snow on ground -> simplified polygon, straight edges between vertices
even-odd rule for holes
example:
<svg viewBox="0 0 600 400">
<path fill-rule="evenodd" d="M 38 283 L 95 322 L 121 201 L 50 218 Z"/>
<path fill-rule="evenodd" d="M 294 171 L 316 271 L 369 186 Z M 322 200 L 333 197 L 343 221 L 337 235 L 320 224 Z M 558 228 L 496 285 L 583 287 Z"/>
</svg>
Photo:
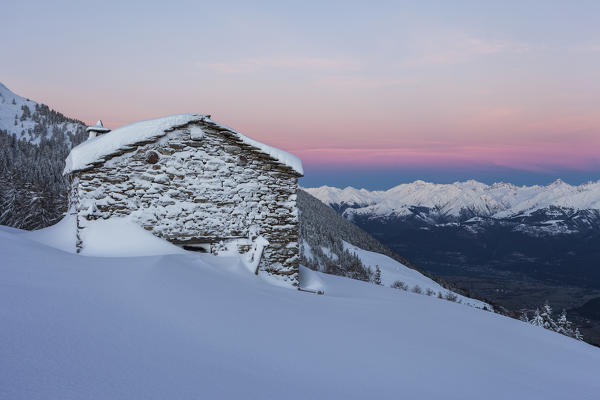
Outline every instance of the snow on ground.
<svg viewBox="0 0 600 400">
<path fill-rule="evenodd" d="M 81 256 L 47 246 L 14 229 L 0 229 L 0 399 L 196 399 L 200 398 L 309 399 L 421 398 L 426 399 L 596 399 L 600 389 L 600 350 L 561 335 L 488 312 L 430 297 L 301 269 L 303 283 L 326 290 L 321 296 L 273 286 L 254 276 L 238 259 L 192 253 L 119 258 Z"/>
<path fill-rule="evenodd" d="M 157 237 L 137 224 L 129 221 L 125 218 L 114 218 L 106 220 L 86 221 L 86 227 L 81 232 L 82 239 L 85 244 L 81 252 L 83 255 L 117 257 L 146 256 L 167 254 L 186 253 L 183 249 Z"/>
<path fill-rule="evenodd" d="M 382 254 L 364 250 L 358 247 L 343 241 L 344 247 L 350 252 L 357 255 L 365 267 L 370 267 L 374 272 L 377 266 L 380 268 L 382 285 L 390 287 L 396 281 L 404 282 L 411 291 L 416 285 L 420 287 L 424 293 L 429 289 L 435 292 L 434 296 L 441 292 L 443 296 L 449 292 L 433 280 L 393 259 L 387 256 Z M 491 310 L 494 308 L 486 303 L 471 298 L 456 294 L 461 303 L 473 306 L 479 308 L 486 308 Z"/>
<path fill-rule="evenodd" d="M 334 261 L 336 261 L 339 259 L 338 255 L 334 253 L 327 247 L 321 246 L 321 249 L 324 255 L 330 259 Z"/>
<path fill-rule="evenodd" d="M 145 256 L 186 253 L 183 249 L 157 237 L 126 218 L 114 218 L 107 220 L 100 219 L 93 221 L 86 221 L 86 227 L 81 232 L 82 239 L 86 244 L 80 253 L 88 256 L 107 257 L 122 257 Z M 68 214 L 65 218 L 55 225 L 39 230 L 22 233 L 27 237 L 33 240 L 64 251 L 74 253 L 76 249 L 76 219 L 72 214 Z"/>
<path fill-rule="evenodd" d="M 66 252 L 75 252 L 76 238 L 76 219 L 74 215 L 69 212 L 63 219 L 53 226 L 33 231 L 20 231 L 26 238 Z"/>
</svg>

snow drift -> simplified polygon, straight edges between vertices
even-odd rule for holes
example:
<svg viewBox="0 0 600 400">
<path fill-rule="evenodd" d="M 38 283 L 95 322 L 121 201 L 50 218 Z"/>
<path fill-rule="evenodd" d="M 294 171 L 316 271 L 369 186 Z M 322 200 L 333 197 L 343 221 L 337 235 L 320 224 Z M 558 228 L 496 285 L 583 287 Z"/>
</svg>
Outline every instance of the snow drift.
<svg viewBox="0 0 600 400">
<path fill-rule="evenodd" d="M 302 269 L 303 282 L 326 289 L 323 297 L 270 285 L 254 276 L 238 259 L 191 253 L 121 258 L 79 256 L 47 246 L 14 229 L 0 229 L 0 319 L 0 399 L 129 399 L 266 398 L 307 399 L 421 398 L 492 399 L 521 398 L 533 399 L 596 398 L 600 385 L 598 378 L 600 351 L 584 343 L 492 313 L 438 299 Z"/>
</svg>

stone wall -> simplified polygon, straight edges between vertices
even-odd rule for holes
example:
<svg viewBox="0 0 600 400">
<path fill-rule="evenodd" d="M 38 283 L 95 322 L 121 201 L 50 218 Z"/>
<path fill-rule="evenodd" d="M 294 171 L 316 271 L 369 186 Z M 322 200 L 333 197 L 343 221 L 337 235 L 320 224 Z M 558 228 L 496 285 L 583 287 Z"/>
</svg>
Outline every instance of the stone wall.
<svg viewBox="0 0 600 400">
<path fill-rule="evenodd" d="M 278 162 L 241 141 L 235 134 L 217 125 L 204 121 L 192 123 L 169 133 L 153 142 L 139 144 L 133 148 L 111 156 L 87 170 L 75 172 L 69 177 L 72 183 L 71 206 L 78 214 L 78 231 L 85 228 L 87 221 L 114 216 L 129 216 L 146 229 L 158 236 L 180 245 L 208 244 L 211 252 L 218 254 L 234 244 L 240 251 L 248 250 L 257 237 L 261 236 L 270 242 L 263 252 L 258 270 L 272 274 L 294 285 L 298 284 L 298 212 L 296 207 L 297 173 L 287 166 Z M 78 240 L 79 250 L 87 244 Z"/>
</svg>

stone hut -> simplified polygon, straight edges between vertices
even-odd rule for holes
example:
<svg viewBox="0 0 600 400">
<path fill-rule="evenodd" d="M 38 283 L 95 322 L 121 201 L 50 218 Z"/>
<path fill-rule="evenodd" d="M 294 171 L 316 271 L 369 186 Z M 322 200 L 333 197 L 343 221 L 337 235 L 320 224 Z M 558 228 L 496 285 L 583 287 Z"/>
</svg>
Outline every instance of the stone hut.
<svg viewBox="0 0 600 400">
<path fill-rule="evenodd" d="M 298 286 L 298 211 L 296 207 L 297 179 L 303 175 L 301 161 L 293 155 L 258 142 L 212 120 L 207 115 L 183 114 L 134 123 L 112 131 L 103 127 L 100 120 L 96 126 L 88 128 L 89 140 L 72 149 L 67 159 L 64 173 L 68 176 L 71 187 L 69 200 L 71 212 L 75 214 L 77 222 L 77 252 L 86 247 L 84 231 L 94 220 L 121 217 L 128 218 L 154 234 L 188 250 L 222 254 L 234 251 L 245 255 L 244 259 L 255 272 L 268 274 L 293 285 Z"/>
</svg>

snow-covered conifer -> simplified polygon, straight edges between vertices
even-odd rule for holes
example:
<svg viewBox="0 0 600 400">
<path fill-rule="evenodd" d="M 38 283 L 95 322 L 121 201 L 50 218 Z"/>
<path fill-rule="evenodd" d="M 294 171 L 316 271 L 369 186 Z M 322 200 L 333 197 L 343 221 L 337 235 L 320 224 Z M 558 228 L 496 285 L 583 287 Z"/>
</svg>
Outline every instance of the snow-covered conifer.
<svg viewBox="0 0 600 400">
<path fill-rule="evenodd" d="M 541 315 L 539 309 L 536 309 L 534 312 L 533 318 L 529 321 L 530 324 L 536 326 L 540 327 L 544 327 L 544 320 Z"/>
<path fill-rule="evenodd" d="M 552 316 L 552 309 L 548 302 L 545 302 L 545 303 L 542 307 L 541 311 L 539 315 L 543 321 L 543 327 L 550 330 L 554 331 L 558 331 L 558 327 Z"/>
<path fill-rule="evenodd" d="M 567 336 L 574 337 L 575 333 L 573 331 L 571 322 L 567 320 L 567 315 L 565 310 L 564 309 L 556 322 L 557 328 L 557 332 Z"/>
<path fill-rule="evenodd" d="M 378 285 L 382 285 L 381 276 L 381 270 L 377 264 L 374 275 L 373 282 L 374 283 Z"/>
</svg>

